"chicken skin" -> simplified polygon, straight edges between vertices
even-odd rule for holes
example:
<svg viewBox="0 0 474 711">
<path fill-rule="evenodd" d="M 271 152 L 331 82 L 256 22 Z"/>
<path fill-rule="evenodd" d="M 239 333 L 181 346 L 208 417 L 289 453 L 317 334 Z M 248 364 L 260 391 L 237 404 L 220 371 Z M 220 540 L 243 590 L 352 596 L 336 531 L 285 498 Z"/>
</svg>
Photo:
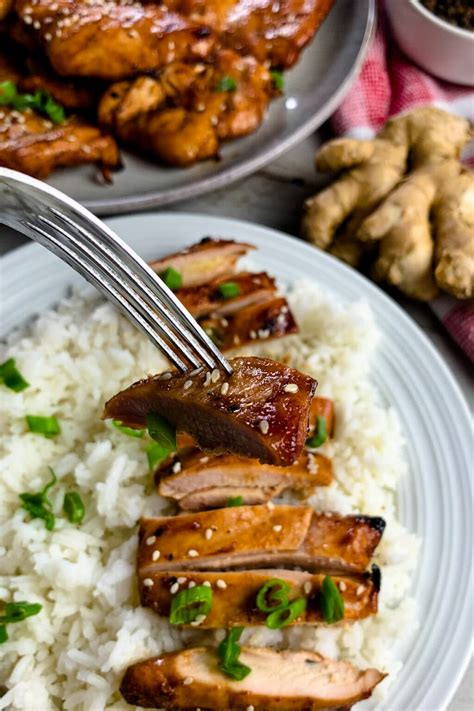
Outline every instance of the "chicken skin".
<svg viewBox="0 0 474 711">
<path fill-rule="evenodd" d="M 88 76 L 114 80 L 132 76 L 141 72 L 152 72 L 174 61 L 199 59 L 208 55 L 214 44 L 214 38 L 203 24 L 196 24 L 170 11 L 160 4 L 141 4 L 133 1 L 91 0 L 57 0 L 53 3 L 49 0 L 16 0 L 15 7 L 19 17 L 30 30 L 32 27 L 39 44 L 43 48 L 56 72 L 66 76 Z"/>
<path fill-rule="evenodd" d="M 263 120 L 269 103 L 275 91 L 269 69 L 250 56 L 242 57 L 231 50 L 220 50 L 211 64 L 173 64 L 165 68 L 156 78 L 140 77 L 133 81 L 113 84 L 105 94 L 99 108 L 99 119 L 102 125 L 113 131 L 122 141 L 152 153 L 166 164 L 184 166 L 217 156 L 221 142 L 246 135 L 254 131 Z"/>
</svg>

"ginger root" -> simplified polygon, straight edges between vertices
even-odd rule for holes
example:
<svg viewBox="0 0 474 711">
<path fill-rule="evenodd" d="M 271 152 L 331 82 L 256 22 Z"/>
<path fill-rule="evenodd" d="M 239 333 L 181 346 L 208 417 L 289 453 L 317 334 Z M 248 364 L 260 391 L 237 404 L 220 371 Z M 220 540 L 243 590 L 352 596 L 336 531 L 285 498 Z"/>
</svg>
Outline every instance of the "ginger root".
<svg viewBox="0 0 474 711">
<path fill-rule="evenodd" d="M 339 138 L 328 142 L 317 152 L 316 165 L 319 171 L 344 171 L 330 186 L 306 201 L 303 228 L 303 235 L 319 248 L 327 250 L 355 267 L 360 267 L 370 260 L 369 272 L 374 279 L 387 281 L 409 296 L 423 300 L 432 299 L 440 288 L 461 299 L 474 296 L 474 176 L 458 162 L 461 150 L 471 137 L 469 122 L 434 107 L 423 107 L 389 120 L 373 140 Z"/>
</svg>

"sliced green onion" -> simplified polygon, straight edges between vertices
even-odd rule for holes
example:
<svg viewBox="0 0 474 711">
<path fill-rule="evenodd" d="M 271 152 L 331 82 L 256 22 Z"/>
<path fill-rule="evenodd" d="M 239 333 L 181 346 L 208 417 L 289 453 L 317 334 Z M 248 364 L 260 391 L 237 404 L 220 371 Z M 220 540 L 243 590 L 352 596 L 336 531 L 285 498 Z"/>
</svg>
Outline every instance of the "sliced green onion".
<svg viewBox="0 0 474 711">
<path fill-rule="evenodd" d="M 276 70 L 272 70 L 270 73 L 274 85 L 277 90 L 282 91 L 284 90 L 284 76 L 282 72 Z"/>
<path fill-rule="evenodd" d="M 42 605 L 38 603 L 29 603 L 25 601 L 8 603 L 7 603 L 4 610 L 4 614 L 0 616 L 0 624 L 15 623 L 22 621 L 29 617 L 36 615 L 41 611 Z"/>
<path fill-rule="evenodd" d="M 290 586 L 286 581 L 276 578 L 272 578 L 263 585 L 258 592 L 256 598 L 256 605 L 259 610 L 265 612 L 273 612 L 282 609 L 288 605 L 288 594 L 290 590 Z"/>
<path fill-rule="evenodd" d="M 81 497 L 78 492 L 67 492 L 64 497 L 63 510 L 70 522 L 76 524 L 82 523 L 85 513 L 85 507 Z"/>
<path fill-rule="evenodd" d="M 318 447 L 322 445 L 327 439 L 327 435 L 326 418 L 323 416 L 317 416 L 317 420 L 314 434 L 306 440 L 306 447 L 313 449 Z"/>
<path fill-rule="evenodd" d="M 6 106 L 12 104 L 12 103 L 17 95 L 16 85 L 11 81 L 6 81 L 0 82 L 0 105 Z"/>
<path fill-rule="evenodd" d="M 62 432 L 58 421 L 55 416 L 44 416 L 26 415 L 26 419 L 30 432 L 42 435 L 47 438 L 53 438 Z"/>
<path fill-rule="evenodd" d="M 231 92 L 236 91 L 237 87 L 237 83 L 235 79 L 231 76 L 225 75 L 219 80 L 216 86 L 216 91 L 221 92 Z"/>
<path fill-rule="evenodd" d="M 238 640 L 239 640 L 243 631 L 243 627 L 233 627 L 228 633 L 226 637 L 220 644 L 217 650 L 217 653 L 220 660 L 219 667 L 224 674 L 238 681 L 242 680 L 252 672 L 250 668 L 242 663 L 238 660 L 241 650 Z"/>
<path fill-rule="evenodd" d="M 306 598 L 299 598 L 294 600 L 286 607 L 278 609 L 267 616 L 265 624 L 269 629 L 279 629 L 288 625 L 300 616 L 305 611 L 307 604 Z"/>
<path fill-rule="evenodd" d="M 218 287 L 218 291 L 221 296 L 225 299 L 230 299 L 239 296 L 241 292 L 240 285 L 235 282 L 230 281 L 222 283 Z"/>
<path fill-rule="evenodd" d="M 194 621 L 201 615 L 207 616 L 212 608 L 212 598 L 213 596 L 212 589 L 206 586 L 201 585 L 190 589 L 183 590 L 175 595 L 172 599 L 169 619 L 170 623 L 175 625 L 188 624 Z"/>
<path fill-rule="evenodd" d="M 26 93 L 22 94 L 18 92 L 14 83 L 10 81 L 0 82 L 0 105 L 9 106 L 18 111 L 23 111 L 27 109 L 34 109 L 45 115 L 54 123 L 62 123 L 65 118 L 65 112 L 63 106 L 54 100 L 48 92 L 39 90 L 32 94 Z"/>
<path fill-rule="evenodd" d="M 29 383 L 24 378 L 16 367 L 15 359 L 11 358 L 0 365 L 0 381 L 7 387 L 15 392 L 20 392 L 29 387 Z"/>
<path fill-rule="evenodd" d="M 328 624 L 333 624 L 344 618 L 344 600 L 339 590 L 331 576 L 326 576 L 323 581 L 321 588 L 320 599 L 320 605 L 324 621 Z"/>
<path fill-rule="evenodd" d="M 146 452 L 150 471 L 154 472 L 158 465 L 170 455 L 170 451 L 168 447 L 164 447 L 159 443 L 153 442 L 147 447 Z"/>
<path fill-rule="evenodd" d="M 0 645 L 4 643 L 8 640 L 8 635 L 7 630 L 5 625 L 0 625 Z"/>
<path fill-rule="evenodd" d="M 183 284 L 183 281 L 181 273 L 177 271 L 172 267 L 168 267 L 158 275 L 171 290 L 175 291 L 181 288 Z"/>
<path fill-rule="evenodd" d="M 57 479 L 55 473 L 51 467 L 49 467 L 52 478 L 40 492 L 36 493 L 25 492 L 19 495 L 22 502 L 22 508 L 30 515 L 32 519 L 37 518 L 44 519 L 46 530 L 53 531 L 55 524 L 55 517 L 52 511 L 52 505 L 47 496 L 47 491 L 56 483 Z"/>
<path fill-rule="evenodd" d="M 130 437 L 138 438 L 142 438 L 145 434 L 146 430 L 144 429 L 136 429 L 123 425 L 121 421 L 117 420 L 112 420 L 112 425 L 123 434 Z"/>
<path fill-rule="evenodd" d="M 238 507 L 243 505 L 244 504 L 244 500 L 242 496 L 237 496 L 235 497 L 231 497 L 227 500 L 226 507 Z"/>
<path fill-rule="evenodd" d="M 172 452 L 176 450 L 176 429 L 167 419 L 160 415 L 152 412 L 147 415 L 147 426 L 150 437 L 163 446 L 168 448 L 169 452 Z"/>
</svg>

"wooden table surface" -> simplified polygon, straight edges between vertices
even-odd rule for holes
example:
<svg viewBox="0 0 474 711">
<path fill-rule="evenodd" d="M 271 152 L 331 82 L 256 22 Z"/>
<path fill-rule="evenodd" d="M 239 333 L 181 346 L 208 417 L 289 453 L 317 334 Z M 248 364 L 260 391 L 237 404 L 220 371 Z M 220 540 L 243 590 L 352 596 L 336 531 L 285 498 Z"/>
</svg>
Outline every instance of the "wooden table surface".
<svg viewBox="0 0 474 711">
<path fill-rule="evenodd" d="M 164 208 L 168 210 L 209 214 L 247 220 L 283 231 L 293 235 L 298 235 L 302 205 L 306 197 L 313 194 L 322 181 L 316 177 L 313 165 L 313 157 L 316 147 L 327 134 L 325 128 L 305 140 L 287 154 L 256 174 L 224 189 Z M 473 369 L 467 358 L 446 334 L 441 324 L 427 305 L 416 303 L 396 295 L 396 299 L 418 324 L 444 358 L 453 373 L 472 408 L 474 391 Z M 474 665 L 472 661 L 449 707 L 449 711 L 470 711 L 474 706 Z M 0 232 L 0 255 L 27 241 L 11 233 Z M 396 709 L 392 711 L 441 711 L 438 709 Z"/>
</svg>

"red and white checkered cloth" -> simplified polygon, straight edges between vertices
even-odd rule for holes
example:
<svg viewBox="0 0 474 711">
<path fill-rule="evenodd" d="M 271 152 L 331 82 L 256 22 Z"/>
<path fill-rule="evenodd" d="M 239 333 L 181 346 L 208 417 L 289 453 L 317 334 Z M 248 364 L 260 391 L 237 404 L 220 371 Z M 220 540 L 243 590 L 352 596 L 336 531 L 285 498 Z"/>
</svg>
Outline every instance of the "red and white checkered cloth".
<svg viewBox="0 0 474 711">
<path fill-rule="evenodd" d="M 474 90 L 449 83 L 431 76 L 410 61 L 396 46 L 384 11 L 383 0 L 379 0 L 379 11 L 376 31 L 362 70 L 347 96 L 332 118 L 332 126 L 337 134 L 348 135 L 358 138 L 370 138 L 379 130 L 389 117 L 421 105 L 431 104 L 474 121 Z M 474 361 L 474 305 L 457 301 L 445 294 L 433 300 L 430 305 L 451 335 L 472 361 Z M 474 141 L 464 151 L 462 158 L 464 162 L 474 169 Z"/>
</svg>

